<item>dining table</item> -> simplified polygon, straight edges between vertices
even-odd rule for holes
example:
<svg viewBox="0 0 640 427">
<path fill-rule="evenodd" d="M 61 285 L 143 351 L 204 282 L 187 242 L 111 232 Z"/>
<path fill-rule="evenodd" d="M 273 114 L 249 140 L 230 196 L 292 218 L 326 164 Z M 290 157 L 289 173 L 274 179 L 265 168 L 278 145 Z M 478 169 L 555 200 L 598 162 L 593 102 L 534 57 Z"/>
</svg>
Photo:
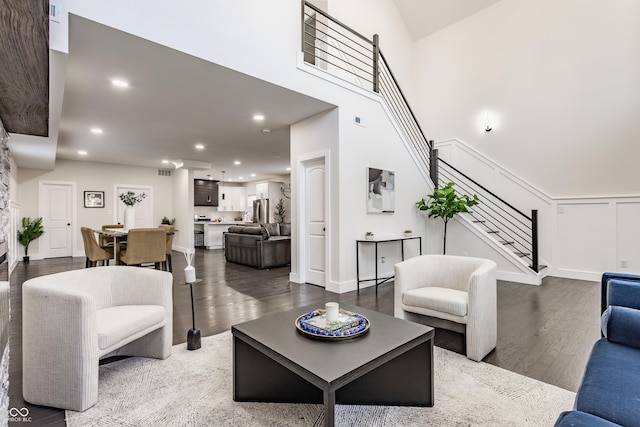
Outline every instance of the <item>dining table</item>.
<svg viewBox="0 0 640 427">
<path fill-rule="evenodd" d="M 114 264 L 117 265 L 117 259 L 119 246 L 118 241 L 119 238 L 127 237 L 128 233 L 125 229 L 121 228 L 115 228 L 111 229 L 104 229 L 106 230 L 98 229 L 92 230 L 97 234 L 103 237 L 106 237 L 113 240 L 114 248 Z"/>
<path fill-rule="evenodd" d="M 128 234 L 128 231 L 122 228 L 108 228 L 104 230 L 100 229 L 92 229 L 95 233 L 103 237 L 113 239 L 114 249 L 114 264 L 117 265 L 117 259 L 119 246 L 118 239 L 126 238 Z M 175 234 L 175 232 L 167 231 L 167 235 L 171 235 Z"/>
</svg>

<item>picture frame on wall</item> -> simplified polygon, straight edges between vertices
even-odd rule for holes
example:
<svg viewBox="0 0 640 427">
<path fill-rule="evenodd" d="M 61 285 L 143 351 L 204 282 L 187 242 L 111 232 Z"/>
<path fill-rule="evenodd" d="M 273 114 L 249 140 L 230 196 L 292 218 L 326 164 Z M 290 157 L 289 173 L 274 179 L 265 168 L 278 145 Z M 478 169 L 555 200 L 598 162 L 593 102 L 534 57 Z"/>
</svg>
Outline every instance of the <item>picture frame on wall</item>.
<svg viewBox="0 0 640 427">
<path fill-rule="evenodd" d="M 367 213 L 395 213 L 395 172 L 377 168 L 367 167 Z"/>
<path fill-rule="evenodd" d="M 104 191 L 84 191 L 84 208 L 104 208 Z"/>
</svg>

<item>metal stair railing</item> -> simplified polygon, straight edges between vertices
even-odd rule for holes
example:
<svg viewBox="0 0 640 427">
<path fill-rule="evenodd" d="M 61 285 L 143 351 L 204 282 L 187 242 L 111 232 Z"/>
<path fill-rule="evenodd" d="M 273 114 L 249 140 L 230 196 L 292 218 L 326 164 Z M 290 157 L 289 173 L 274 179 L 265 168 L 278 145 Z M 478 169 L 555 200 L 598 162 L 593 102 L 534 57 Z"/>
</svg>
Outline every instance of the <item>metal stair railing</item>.
<svg viewBox="0 0 640 427">
<path fill-rule="evenodd" d="M 475 206 L 472 215 L 479 228 L 492 235 L 508 249 L 520 258 L 525 259 L 530 268 L 537 273 L 540 269 L 538 254 L 538 230 L 537 211 L 533 210 L 530 216 L 525 214 L 438 156 L 432 141 L 428 140 L 411 108 L 379 46 L 379 38 L 377 34 L 370 40 L 307 1 L 302 0 L 302 29 L 301 46 L 305 62 L 309 63 L 372 91 L 379 93 L 413 148 L 424 168 L 428 171 L 431 180 L 436 187 L 441 177 L 445 180 L 455 183 L 459 192 L 470 195 L 477 194 L 482 202 Z"/>
</svg>

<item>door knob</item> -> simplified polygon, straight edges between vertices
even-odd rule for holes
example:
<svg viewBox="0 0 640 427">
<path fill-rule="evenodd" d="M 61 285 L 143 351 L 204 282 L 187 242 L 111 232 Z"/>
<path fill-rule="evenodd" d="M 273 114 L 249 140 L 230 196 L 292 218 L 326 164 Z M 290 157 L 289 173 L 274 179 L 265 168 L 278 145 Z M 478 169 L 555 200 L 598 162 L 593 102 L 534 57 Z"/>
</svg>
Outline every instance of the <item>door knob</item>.
<svg viewBox="0 0 640 427">
<path fill-rule="evenodd" d="M 67 222 L 67 226 L 70 226 L 72 224 L 68 223 Z"/>
</svg>

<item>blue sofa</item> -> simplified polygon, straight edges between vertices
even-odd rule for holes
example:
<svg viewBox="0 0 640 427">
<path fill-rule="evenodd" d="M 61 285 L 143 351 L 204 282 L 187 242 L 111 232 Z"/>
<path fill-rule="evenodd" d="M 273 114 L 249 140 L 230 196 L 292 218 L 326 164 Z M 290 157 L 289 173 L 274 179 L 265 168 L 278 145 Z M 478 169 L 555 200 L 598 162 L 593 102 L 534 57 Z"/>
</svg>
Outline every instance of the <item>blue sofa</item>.
<svg viewBox="0 0 640 427">
<path fill-rule="evenodd" d="M 582 381 L 577 392 L 573 410 L 561 413 L 554 426 L 640 426 L 640 276 L 614 273 L 603 273 L 601 288 L 602 330 L 603 337 L 594 344 L 583 375 Z"/>
</svg>

